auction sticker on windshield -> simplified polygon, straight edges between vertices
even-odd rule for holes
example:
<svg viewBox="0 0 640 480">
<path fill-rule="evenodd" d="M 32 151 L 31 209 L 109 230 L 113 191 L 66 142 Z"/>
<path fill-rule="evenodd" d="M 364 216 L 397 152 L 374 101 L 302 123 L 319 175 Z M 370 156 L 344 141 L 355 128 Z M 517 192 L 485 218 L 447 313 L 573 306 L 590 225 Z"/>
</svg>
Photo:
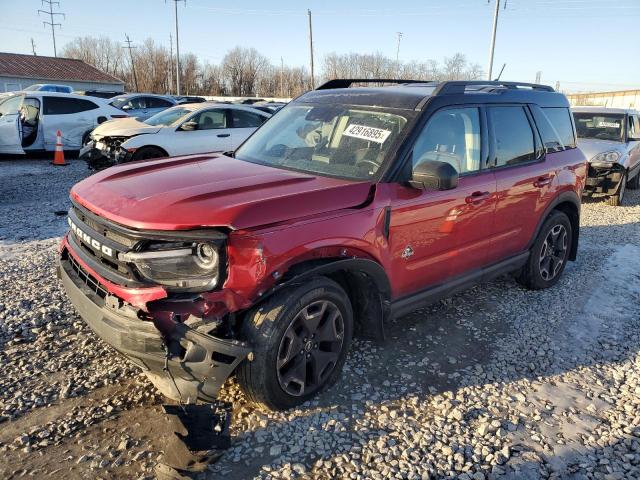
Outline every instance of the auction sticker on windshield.
<svg viewBox="0 0 640 480">
<path fill-rule="evenodd" d="M 602 121 L 598 123 L 598 127 L 609 128 L 619 128 L 621 123 L 609 122 Z"/>
<path fill-rule="evenodd" d="M 379 128 L 363 126 L 363 125 L 352 124 L 347 127 L 342 134 L 347 136 L 361 139 L 371 141 L 382 144 L 387 139 L 391 132 L 390 130 L 379 129 Z"/>
</svg>

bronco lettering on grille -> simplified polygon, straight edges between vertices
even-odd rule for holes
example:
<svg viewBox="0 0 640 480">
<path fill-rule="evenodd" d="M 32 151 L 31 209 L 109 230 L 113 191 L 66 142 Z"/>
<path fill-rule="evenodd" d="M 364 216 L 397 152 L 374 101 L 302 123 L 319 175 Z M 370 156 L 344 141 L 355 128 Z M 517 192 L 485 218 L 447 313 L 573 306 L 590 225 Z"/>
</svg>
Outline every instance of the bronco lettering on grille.
<svg viewBox="0 0 640 480">
<path fill-rule="evenodd" d="M 86 244 L 90 246 L 94 249 L 110 257 L 113 257 L 113 249 L 102 244 L 98 241 L 94 239 L 86 233 L 79 228 L 69 217 L 68 222 L 71 229 L 74 234 L 81 240 Z"/>
</svg>

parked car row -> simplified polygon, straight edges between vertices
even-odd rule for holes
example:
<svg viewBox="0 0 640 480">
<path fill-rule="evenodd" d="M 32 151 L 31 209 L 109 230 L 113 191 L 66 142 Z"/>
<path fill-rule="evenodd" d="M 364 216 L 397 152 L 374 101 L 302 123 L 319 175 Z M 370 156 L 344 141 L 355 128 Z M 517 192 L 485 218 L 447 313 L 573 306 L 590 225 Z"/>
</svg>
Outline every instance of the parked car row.
<svg viewBox="0 0 640 480">
<path fill-rule="evenodd" d="M 551 288 L 578 253 L 581 196 L 587 182 L 587 158 L 577 144 L 575 123 L 565 96 L 546 86 L 506 82 L 404 82 L 385 87 L 352 87 L 352 80 L 333 80 L 289 103 L 232 152 L 158 159 L 119 165 L 91 176 L 72 187 L 69 232 L 62 241 L 58 269 L 67 294 L 84 319 L 102 339 L 143 369 L 157 388 L 169 398 L 213 401 L 227 378 L 234 374 L 249 399 L 273 409 L 286 409 L 301 404 L 336 383 L 354 335 L 382 339 L 385 321 L 496 276 L 510 273 L 527 289 Z M 170 143 L 189 132 L 175 130 L 193 122 L 200 109 L 182 113 L 180 105 L 153 118 L 171 126 Z M 618 142 L 628 139 L 629 119 L 585 121 L 578 129 L 622 128 Z M 232 128 L 240 109 L 227 104 L 202 108 L 225 109 L 210 120 Z M 99 132 L 134 122 L 128 119 L 99 126 L 93 135 L 97 142 Z M 162 133 L 134 136 L 151 140 Z"/>
</svg>

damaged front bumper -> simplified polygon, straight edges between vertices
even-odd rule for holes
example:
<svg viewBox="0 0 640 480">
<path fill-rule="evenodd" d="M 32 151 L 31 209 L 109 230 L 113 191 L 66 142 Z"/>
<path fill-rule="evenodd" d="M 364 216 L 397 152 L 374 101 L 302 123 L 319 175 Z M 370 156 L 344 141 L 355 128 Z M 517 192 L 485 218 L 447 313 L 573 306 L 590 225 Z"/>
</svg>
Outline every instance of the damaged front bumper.
<svg viewBox="0 0 640 480">
<path fill-rule="evenodd" d="M 248 355 L 250 350 L 246 344 L 236 340 L 218 338 L 196 330 L 176 321 L 170 332 L 161 333 L 152 320 L 140 318 L 142 312 L 109 293 L 92 274 L 86 271 L 69 253 L 59 258 L 58 272 L 70 300 L 83 319 L 98 336 L 135 364 L 139 366 L 159 390 L 168 398 L 188 403 L 198 400 L 208 402 L 214 401 L 222 385 L 235 369 Z"/>
<path fill-rule="evenodd" d="M 80 151 L 78 158 L 86 161 L 90 169 L 95 170 L 100 170 L 119 163 L 123 163 L 131 160 L 131 153 L 119 146 L 124 139 L 112 139 L 106 138 L 102 141 L 90 140 Z"/>
<path fill-rule="evenodd" d="M 588 173 L 585 184 L 583 195 L 589 197 L 609 196 L 617 194 L 621 182 L 624 177 L 625 169 L 623 165 L 616 163 L 609 166 L 595 166 L 592 164 L 588 164 Z"/>
</svg>

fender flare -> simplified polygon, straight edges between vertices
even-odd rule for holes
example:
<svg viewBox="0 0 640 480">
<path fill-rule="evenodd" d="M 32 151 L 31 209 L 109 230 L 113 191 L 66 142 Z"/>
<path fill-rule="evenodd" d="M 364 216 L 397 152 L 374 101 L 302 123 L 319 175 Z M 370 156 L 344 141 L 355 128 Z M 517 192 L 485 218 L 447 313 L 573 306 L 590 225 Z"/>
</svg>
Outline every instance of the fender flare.
<svg viewBox="0 0 640 480">
<path fill-rule="evenodd" d="M 530 250 L 535 242 L 546 219 L 553 210 L 557 209 L 558 205 L 565 203 L 571 203 L 577 209 L 577 222 L 578 228 L 573 232 L 571 250 L 569 256 L 569 260 L 575 260 L 577 252 L 579 236 L 579 222 L 581 207 L 581 200 L 575 191 L 564 191 L 557 195 L 549 204 L 541 216 L 537 226 L 527 246 L 527 250 Z"/>
<path fill-rule="evenodd" d="M 314 276 L 329 275 L 342 272 L 352 274 L 357 273 L 366 275 L 372 281 L 376 288 L 380 299 L 380 315 L 372 315 L 365 319 L 367 328 L 373 338 L 380 341 L 384 340 L 384 331 L 383 326 L 385 321 L 390 315 L 391 296 L 392 294 L 391 285 L 384 269 L 380 264 L 373 260 L 358 258 L 337 259 L 327 258 L 323 264 L 306 269 L 267 290 L 253 303 L 254 307 L 262 303 L 268 298 L 286 288 L 297 285 Z"/>
</svg>

